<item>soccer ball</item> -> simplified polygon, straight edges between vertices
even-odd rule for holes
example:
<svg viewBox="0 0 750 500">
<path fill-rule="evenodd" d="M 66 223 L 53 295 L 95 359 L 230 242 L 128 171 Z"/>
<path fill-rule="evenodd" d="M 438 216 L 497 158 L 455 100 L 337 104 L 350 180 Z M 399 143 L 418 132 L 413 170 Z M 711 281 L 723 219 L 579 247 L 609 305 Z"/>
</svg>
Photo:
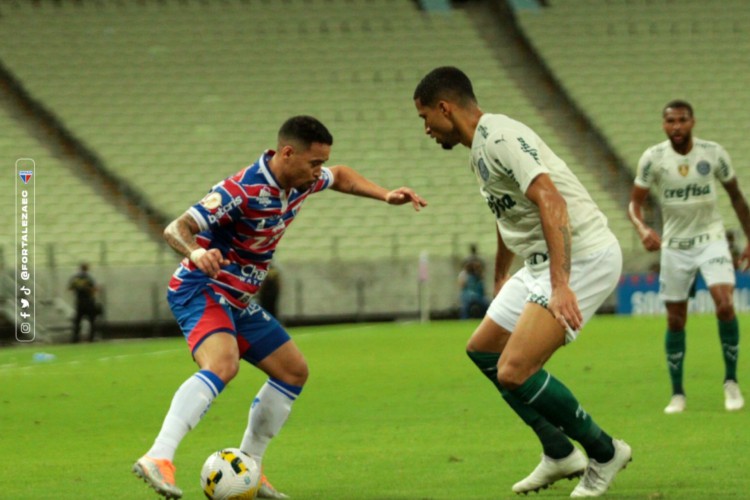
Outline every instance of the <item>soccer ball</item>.
<svg viewBox="0 0 750 500">
<path fill-rule="evenodd" d="M 237 448 L 226 448 L 210 455 L 205 462 L 201 471 L 201 486 L 208 500 L 254 500 L 260 486 L 261 470 L 253 459 Z"/>
</svg>

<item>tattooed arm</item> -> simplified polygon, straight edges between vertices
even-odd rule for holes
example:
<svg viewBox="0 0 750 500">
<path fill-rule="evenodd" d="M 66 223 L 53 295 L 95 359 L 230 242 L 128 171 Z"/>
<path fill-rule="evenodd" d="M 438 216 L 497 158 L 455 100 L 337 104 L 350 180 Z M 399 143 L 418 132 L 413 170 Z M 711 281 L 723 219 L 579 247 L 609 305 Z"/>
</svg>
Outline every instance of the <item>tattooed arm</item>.
<svg viewBox="0 0 750 500">
<path fill-rule="evenodd" d="M 170 223 L 165 229 L 163 233 L 165 239 L 170 246 L 178 253 L 190 259 L 199 269 L 212 278 L 216 278 L 222 266 L 228 265 L 229 261 L 222 256 L 221 252 L 217 249 L 211 249 L 207 251 L 200 246 L 196 241 L 195 236 L 200 230 L 196 221 L 190 214 L 186 212 L 181 216 Z"/>
<path fill-rule="evenodd" d="M 560 325 L 565 328 L 569 327 L 577 331 L 581 326 L 583 319 L 577 303 L 577 298 L 569 286 L 571 267 L 572 231 L 570 227 L 566 203 L 547 174 L 541 174 L 534 179 L 525 194 L 539 209 L 541 223 L 550 258 L 550 275 L 552 291 L 548 306 L 549 311 L 554 315 Z"/>
</svg>

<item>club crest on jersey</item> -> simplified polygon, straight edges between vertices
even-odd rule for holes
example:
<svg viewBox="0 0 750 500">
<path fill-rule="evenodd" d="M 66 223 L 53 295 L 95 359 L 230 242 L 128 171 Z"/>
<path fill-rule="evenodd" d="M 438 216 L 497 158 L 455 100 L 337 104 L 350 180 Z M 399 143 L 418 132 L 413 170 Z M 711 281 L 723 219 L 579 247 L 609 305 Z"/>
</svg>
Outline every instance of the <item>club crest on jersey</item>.
<svg viewBox="0 0 750 500">
<path fill-rule="evenodd" d="M 478 168 L 481 178 L 486 182 L 489 178 L 490 174 L 488 169 L 483 159 L 483 158 L 480 157 L 478 161 Z"/>
<path fill-rule="evenodd" d="M 708 175 L 710 172 L 710 165 L 707 161 L 703 160 L 702 160 L 697 163 L 697 169 L 698 173 L 704 176 Z"/>
<path fill-rule="evenodd" d="M 689 165 L 687 164 L 680 164 L 678 167 L 678 171 L 680 175 L 684 177 L 688 175 L 689 169 Z"/>
<path fill-rule="evenodd" d="M 200 202 L 201 205 L 208 210 L 213 210 L 219 207 L 222 201 L 222 197 L 220 193 L 216 192 L 211 192 L 204 197 Z"/>
<path fill-rule="evenodd" d="M 268 188 L 264 186 L 259 193 L 257 197 L 257 200 L 259 204 L 265 207 L 272 203 L 271 198 L 271 193 Z"/>
</svg>

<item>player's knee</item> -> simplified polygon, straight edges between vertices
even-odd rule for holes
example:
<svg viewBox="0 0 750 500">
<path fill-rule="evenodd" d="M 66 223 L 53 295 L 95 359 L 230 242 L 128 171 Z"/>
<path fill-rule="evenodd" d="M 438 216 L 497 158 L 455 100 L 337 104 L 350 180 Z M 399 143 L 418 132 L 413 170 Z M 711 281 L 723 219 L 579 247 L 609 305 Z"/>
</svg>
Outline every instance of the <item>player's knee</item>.
<svg viewBox="0 0 750 500">
<path fill-rule="evenodd" d="M 667 318 L 668 328 L 671 331 L 680 331 L 684 330 L 686 323 L 686 319 L 683 315 L 677 314 L 669 314 Z"/>
<path fill-rule="evenodd" d="M 474 341 L 473 338 L 470 338 L 466 346 L 466 351 L 469 356 L 471 356 L 471 353 L 477 352 L 480 351 L 480 350 Z"/>
<path fill-rule="evenodd" d="M 239 370 L 239 359 L 231 356 L 223 356 L 223 357 L 213 360 L 206 366 L 201 367 L 211 371 L 217 375 L 225 384 L 229 383 L 237 374 Z"/>
<path fill-rule="evenodd" d="M 735 311 L 731 300 L 727 300 L 719 302 L 716 306 L 716 315 L 719 320 L 724 321 L 729 321 L 735 318 Z"/>
<path fill-rule="evenodd" d="M 498 383 L 504 388 L 510 390 L 516 389 L 522 385 L 529 376 L 521 366 L 512 362 L 505 362 L 501 361 L 498 368 L 497 377 Z"/>
<path fill-rule="evenodd" d="M 288 384 L 301 387 L 305 384 L 309 376 L 309 368 L 305 360 L 302 359 L 285 367 L 284 373 L 278 375 L 278 379 Z"/>
</svg>

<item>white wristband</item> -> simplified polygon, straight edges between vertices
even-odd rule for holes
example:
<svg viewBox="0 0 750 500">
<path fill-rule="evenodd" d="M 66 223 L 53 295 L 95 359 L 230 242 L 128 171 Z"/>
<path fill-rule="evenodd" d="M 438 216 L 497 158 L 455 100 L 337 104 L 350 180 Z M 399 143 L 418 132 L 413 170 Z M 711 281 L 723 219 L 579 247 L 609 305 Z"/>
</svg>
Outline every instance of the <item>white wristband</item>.
<svg viewBox="0 0 750 500">
<path fill-rule="evenodd" d="M 194 250 L 190 253 L 189 260 L 196 264 L 197 264 L 197 262 L 203 255 L 207 253 L 207 250 L 203 248 L 199 248 Z"/>
</svg>

